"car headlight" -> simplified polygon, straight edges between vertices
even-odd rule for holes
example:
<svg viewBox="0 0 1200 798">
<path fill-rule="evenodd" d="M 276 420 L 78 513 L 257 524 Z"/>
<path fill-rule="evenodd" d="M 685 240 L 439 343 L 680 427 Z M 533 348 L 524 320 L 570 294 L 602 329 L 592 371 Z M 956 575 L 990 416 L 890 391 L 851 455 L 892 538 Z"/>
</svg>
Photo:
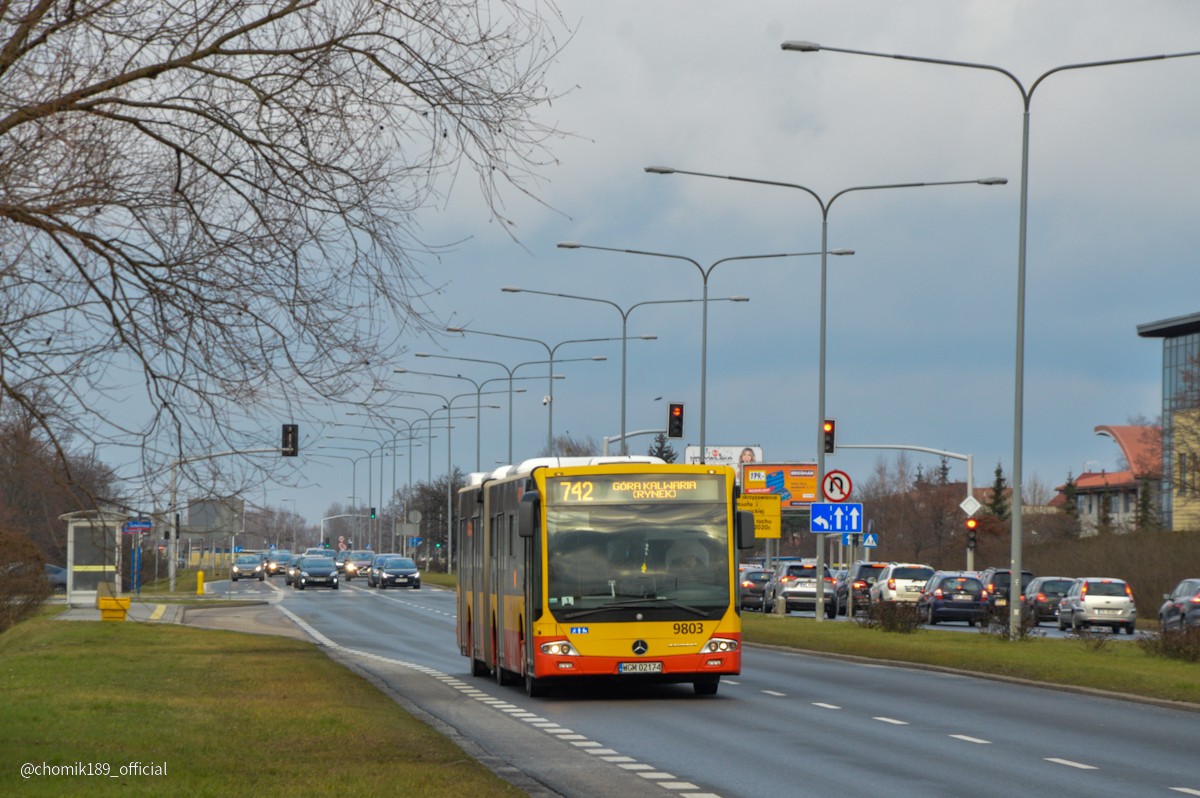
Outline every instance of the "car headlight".
<svg viewBox="0 0 1200 798">
<path fill-rule="evenodd" d="M 256 566 L 255 571 L 261 571 L 262 568 L 260 564 L 259 566 Z"/>
<path fill-rule="evenodd" d="M 310 575 L 306 572 L 301 572 L 300 575 L 305 578 L 306 578 Z"/>
<path fill-rule="evenodd" d="M 723 652 L 729 652 L 737 650 L 738 646 L 738 641 L 730 639 L 720 638 L 712 638 L 701 651 L 708 653 Z"/>
<path fill-rule="evenodd" d="M 236 573 L 239 572 L 239 568 L 237 566 L 233 566 L 232 571 Z"/>
<path fill-rule="evenodd" d="M 564 641 L 557 641 L 555 642 L 545 643 L 540 646 L 543 653 L 552 655 L 569 656 L 578 656 L 579 652 L 568 642 Z"/>
</svg>

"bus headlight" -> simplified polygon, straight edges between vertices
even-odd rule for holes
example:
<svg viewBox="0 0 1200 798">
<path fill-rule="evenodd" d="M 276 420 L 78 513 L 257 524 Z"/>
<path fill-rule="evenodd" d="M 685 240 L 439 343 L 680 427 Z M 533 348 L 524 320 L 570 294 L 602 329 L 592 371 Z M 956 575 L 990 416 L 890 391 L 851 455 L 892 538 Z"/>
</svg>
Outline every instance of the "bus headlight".
<svg viewBox="0 0 1200 798">
<path fill-rule="evenodd" d="M 727 652 L 738 650 L 738 641 L 730 639 L 720 638 L 712 638 L 701 651 L 706 653 Z"/>
<path fill-rule="evenodd" d="M 555 642 L 543 643 L 540 647 L 544 654 L 564 656 L 578 656 L 579 652 L 568 642 L 564 641 L 557 641 Z"/>
</svg>

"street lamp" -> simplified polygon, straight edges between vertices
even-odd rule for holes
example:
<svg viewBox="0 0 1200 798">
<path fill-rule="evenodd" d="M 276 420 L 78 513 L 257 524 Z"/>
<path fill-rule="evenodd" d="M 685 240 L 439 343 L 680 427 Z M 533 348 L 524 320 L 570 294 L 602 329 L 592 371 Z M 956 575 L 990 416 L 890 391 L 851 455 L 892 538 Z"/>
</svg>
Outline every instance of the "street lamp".
<svg viewBox="0 0 1200 798">
<path fill-rule="evenodd" d="M 611 301 L 603 299 L 511 287 L 504 287 L 503 291 L 513 293 L 524 293 L 602 303 L 614 307 L 622 317 L 622 367 L 621 390 L 621 426 L 622 456 L 628 456 L 628 446 L 626 436 L 626 374 L 627 352 L 626 342 L 628 337 L 626 333 L 628 316 L 635 308 L 645 305 L 674 304 L 704 302 L 707 307 L 707 299 L 660 300 L 640 302 L 630 306 L 626 309 Z M 711 301 L 723 301 L 744 302 L 749 301 L 749 297 L 735 296 Z"/>
<path fill-rule="evenodd" d="M 1024 109 L 1023 120 L 1019 221 L 1014 418 L 1014 451 L 1011 479 L 1013 490 L 1012 498 L 1011 571 L 1019 578 L 1022 568 L 1022 503 L 1021 492 L 1023 453 L 1023 403 L 1027 206 L 1030 106 L 1034 90 L 1050 75 L 1060 72 L 1096 67 L 1197 56 L 1200 51 L 1194 51 L 1063 65 L 1047 71 L 1034 80 L 1028 89 L 1010 71 L 993 65 L 827 47 L 812 42 L 792 41 L 781 44 L 781 50 L 804 52 L 828 51 L 991 71 L 1007 76 L 1014 83 L 1021 95 Z M 1019 634 L 1021 619 L 1021 603 L 1009 600 L 1010 636 L 1015 640 Z"/>
<path fill-rule="evenodd" d="M 660 166 L 649 166 L 644 171 L 655 174 L 682 174 L 797 189 L 807 193 L 818 202 L 822 215 L 819 359 L 819 392 L 816 447 L 817 455 L 816 480 L 818 495 L 822 489 L 825 451 L 822 427 L 825 417 L 826 337 L 827 255 L 827 219 L 832 205 L 838 197 L 856 191 L 969 184 L 992 185 L 1002 185 L 1007 183 L 1007 178 L 995 177 L 969 180 L 859 186 L 847 188 L 837 192 L 826 202 L 814 190 L 799 184 L 688 171 Z M 823 613 L 824 580 L 816 579 L 816 622 L 824 621 Z M 817 536 L 817 566 L 819 570 L 824 563 L 824 535 Z"/>
<path fill-rule="evenodd" d="M 352 464 L 352 495 L 350 496 L 352 509 L 357 500 L 356 487 L 356 476 L 357 462 L 362 459 L 367 459 L 370 455 L 366 455 L 357 458 L 353 458 L 340 455 L 324 455 L 327 456 L 350 461 Z M 316 449 L 325 449 L 329 448 L 342 450 L 363 451 L 357 447 L 332 447 L 325 445 L 318 445 Z M 352 529 L 358 527 L 357 518 L 354 518 L 351 523 Z"/>
<path fill-rule="evenodd" d="M 291 524 L 292 528 L 293 546 L 293 552 L 295 552 L 297 545 L 296 532 L 294 524 Z M 282 502 L 292 502 L 293 506 L 293 516 L 297 515 L 295 499 L 285 498 L 280 500 Z"/>
<path fill-rule="evenodd" d="M 708 278 L 717 265 L 729 261 L 820 255 L 821 252 L 776 254 L 728 257 L 714 262 L 706 269 L 698 262 L 685 256 L 653 252 L 586 245 L 574 242 L 560 242 L 557 246 L 564 249 L 589 249 L 665 258 L 688 261 L 697 267 L 702 278 L 703 288 L 701 385 L 700 410 L 700 464 L 706 463 L 706 374 Z M 853 255 L 855 250 L 839 249 L 830 253 L 837 255 Z M 730 301 L 748 301 L 748 297 L 732 297 Z M 623 423 L 622 435 L 626 434 Z"/>
<path fill-rule="evenodd" d="M 602 356 L 559 360 L 554 360 L 554 355 L 558 348 L 567 344 L 619 340 L 614 338 L 574 339 L 560 342 L 552 347 L 547 343 L 539 339 L 467 329 L 463 327 L 451 326 L 446 328 L 447 332 L 469 333 L 541 344 L 547 350 L 549 358 L 549 371 L 547 404 L 548 408 L 548 456 L 553 456 L 553 379 L 565 379 L 562 375 L 553 375 L 553 366 L 555 362 L 577 362 L 586 360 L 605 361 L 606 357 Z M 535 361 L 519 364 L 510 371 L 515 374 L 516 369 L 526 365 L 535 365 L 544 361 Z M 645 340 L 655 340 L 658 336 L 640 336 Z M 503 288 L 504 292 L 517 292 L 521 289 Z M 511 444 L 510 440 L 509 460 L 512 461 Z"/>
<path fill-rule="evenodd" d="M 453 375 L 414 371 L 406 369 L 395 369 L 394 373 L 404 373 L 442 378 L 464 380 L 475 386 L 477 398 L 477 406 L 475 419 L 477 423 L 477 460 L 476 471 L 480 471 L 481 420 L 481 411 L 480 398 L 482 394 L 482 384 L 461 375 Z M 428 354 L 418 353 L 416 357 L 428 357 Z M 489 405 L 489 409 L 499 409 L 499 406 Z"/>
</svg>

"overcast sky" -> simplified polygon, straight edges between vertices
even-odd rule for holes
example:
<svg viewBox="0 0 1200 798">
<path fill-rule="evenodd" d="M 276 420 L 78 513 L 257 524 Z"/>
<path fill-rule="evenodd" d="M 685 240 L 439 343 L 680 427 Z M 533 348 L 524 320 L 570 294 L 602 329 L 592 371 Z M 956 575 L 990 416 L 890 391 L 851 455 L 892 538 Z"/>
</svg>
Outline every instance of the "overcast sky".
<svg viewBox="0 0 1200 798">
<path fill-rule="evenodd" d="M 634 303 L 700 297 L 701 283 L 696 267 L 679 261 L 555 248 L 559 240 L 685 255 L 707 264 L 731 256 L 820 250 L 821 216 L 816 202 L 801 191 L 642 171 L 648 165 L 800 183 L 826 198 L 848 186 L 1008 177 L 1009 185 L 932 187 L 849 194 L 832 205 L 828 246 L 856 249 L 856 256 L 829 260 L 827 414 L 839 420 L 839 443 L 922 445 L 975 454 L 977 484 L 989 484 L 996 462 L 1012 467 L 1016 283 L 1022 107 L 1016 86 L 995 73 L 833 53 L 782 52 L 783 40 L 1000 65 L 1028 84 L 1045 70 L 1068 63 L 1200 50 L 1200 4 L 1179 2 L 944 3 L 895 2 L 619 2 L 558 4 L 574 35 L 550 75 L 551 87 L 569 93 L 542 114 L 565 133 L 534 191 L 544 206 L 508 191 L 506 207 L 517 243 L 489 219 L 469 180 L 460 180 L 448 201 L 420 217 L 429 241 L 467 240 L 425 273 L 445 289 L 432 303 L 444 322 L 548 341 L 620 336 L 620 315 L 608 305 L 501 292 L 506 285 Z M 1118 468 L 1119 449 L 1092 429 L 1160 411 L 1161 342 L 1136 337 L 1137 324 L 1200 311 L 1194 190 L 1200 165 L 1200 57 L 1054 74 L 1034 94 L 1031 117 L 1026 356 L 1025 472 L 1056 486 L 1071 472 Z M 709 315 L 707 443 L 762 446 L 767 460 L 813 460 L 817 438 L 819 257 L 719 265 L 710 279 L 711 296 L 748 295 L 749 304 L 713 303 Z M 628 342 L 628 430 L 662 427 L 668 401 L 687 402 L 687 443 L 699 443 L 701 310 L 695 304 L 639 308 L 630 316 L 630 335 L 657 334 L 658 340 Z M 554 431 L 598 439 L 620 431 L 620 344 L 564 345 L 559 357 L 607 356 L 609 360 L 556 366 Z M 540 346 L 478 337 L 411 340 L 400 366 L 485 379 L 504 375 L 498 367 L 413 358 L 420 351 L 516 363 L 545 359 Z M 270 490 L 269 502 L 287 495 L 311 522 L 350 493 L 349 467 L 306 458 L 298 477 L 310 488 Z M 534 455 L 546 442 L 545 381 L 527 381 L 514 409 L 515 460 Z M 486 469 L 507 458 L 507 409 L 484 411 L 481 461 Z M 474 422 L 459 420 L 453 434 L 455 464 L 471 472 L 476 462 Z M 866 479 L 878 454 L 842 451 L 826 464 Z M 465 382 L 410 377 L 396 386 L 452 394 L 475 390 Z M 445 440 L 434 441 L 433 474 L 446 472 Z M 650 438 L 633 438 L 630 449 L 644 454 Z M 419 449 L 414 470 L 424 476 L 427 456 Z M 309 455 L 318 433 L 305 429 Z M 366 500 L 362 467 L 356 492 Z"/>
</svg>

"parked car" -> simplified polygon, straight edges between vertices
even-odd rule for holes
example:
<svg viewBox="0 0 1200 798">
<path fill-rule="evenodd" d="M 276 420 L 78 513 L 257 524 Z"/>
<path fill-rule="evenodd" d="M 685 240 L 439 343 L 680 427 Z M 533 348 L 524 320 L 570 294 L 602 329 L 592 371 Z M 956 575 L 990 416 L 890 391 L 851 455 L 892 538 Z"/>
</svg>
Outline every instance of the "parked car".
<svg viewBox="0 0 1200 798">
<path fill-rule="evenodd" d="M 748 569 L 740 575 L 740 600 L 742 609 L 754 609 L 763 612 L 770 612 L 773 608 L 773 604 L 768 595 L 768 589 L 773 575 L 770 571 L 758 569 Z"/>
<path fill-rule="evenodd" d="M 990 568 L 983 571 L 982 580 L 989 594 L 989 609 L 1004 608 L 1008 607 L 1010 589 L 1011 585 L 1011 568 Z M 1023 597 L 1025 589 L 1034 577 L 1031 571 L 1023 568 L 1021 578 L 1021 594 Z"/>
<path fill-rule="evenodd" d="M 286 573 L 286 567 L 292 556 L 291 552 L 287 550 L 273 550 L 268 556 L 266 572 L 268 576 L 274 576 Z"/>
<path fill-rule="evenodd" d="M 399 553 L 387 553 L 375 555 L 367 571 L 367 582 L 369 587 L 376 587 L 378 584 L 378 574 L 384 563 L 389 557 L 399 557 Z"/>
<path fill-rule="evenodd" d="M 1069 589 L 1073 581 L 1071 578 L 1056 576 L 1046 576 L 1036 578 L 1029 582 L 1024 591 L 1024 610 L 1035 625 L 1039 625 L 1044 621 L 1055 621 L 1058 616 L 1061 599 Z"/>
<path fill-rule="evenodd" d="M 54 594 L 61 595 L 66 593 L 67 583 L 67 572 L 65 568 L 47 563 L 45 563 L 45 571 L 46 577 L 50 584 Z"/>
<path fill-rule="evenodd" d="M 892 562 L 879 575 L 869 590 L 869 606 L 888 603 L 895 604 L 899 603 L 916 604 L 920 596 L 922 589 L 935 572 L 931 566 L 924 564 Z"/>
<path fill-rule="evenodd" d="M 973 627 L 987 616 L 988 595 L 982 581 L 974 575 L 968 573 L 939 571 L 934 573 L 923 587 L 917 602 L 917 611 L 927 624 L 934 625 L 942 621 L 966 621 L 969 626 Z"/>
<path fill-rule="evenodd" d="M 325 587 L 339 590 L 337 570 L 333 559 L 327 556 L 315 555 L 306 555 L 299 560 L 296 567 L 296 571 L 292 578 L 294 587 L 302 591 L 310 587 Z"/>
<path fill-rule="evenodd" d="M 303 555 L 291 555 L 284 567 L 285 579 L 285 584 L 295 586 L 294 583 L 298 562 L 303 559 Z"/>
<path fill-rule="evenodd" d="M 230 574 L 231 582 L 236 582 L 240 579 L 257 579 L 262 582 L 265 578 L 264 568 L 258 555 L 249 554 L 237 555 Z"/>
<path fill-rule="evenodd" d="M 1183 580 L 1170 594 L 1163 594 L 1164 603 L 1159 612 L 1160 628 L 1164 630 L 1194 628 L 1200 627 L 1200 578 Z"/>
<path fill-rule="evenodd" d="M 374 552 L 368 550 L 352 551 L 350 555 L 346 560 L 344 567 L 345 580 L 348 582 L 357 577 L 366 577 L 374 557 Z"/>
<path fill-rule="evenodd" d="M 853 585 L 853 602 L 856 612 L 866 612 L 869 604 L 869 591 L 888 564 L 883 562 L 865 561 L 855 561 L 852 565 L 847 577 L 839 580 L 835 588 L 837 615 L 845 615 L 850 602 L 850 590 Z"/>
<path fill-rule="evenodd" d="M 816 596 L 817 574 L 815 561 L 803 560 L 782 563 L 778 566 L 771 583 L 772 594 L 770 599 L 773 603 L 785 601 L 787 611 L 809 609 L 816 610 Z M 826 565 L 822 575 L 825 582 L 824 593 L 824 611 L 827 617 L 833 618 L 836 610 L 833 579 Z"/>
<path fill-rule="evenodd" d="M 395 587 L 408 587 L 412 589 L 420 589 L 420 573 L 414 561 L 410 558 L 393 555 L 386 555 L 381 562 L 377 562 L 375 574 L 375 583 L 379 589 L 385 589 L 390 586 Z"/>
<path fill-rule="evenodd" d="M 1059 630 L 1065 630 L 1068 625 L 1075 631 L 1092 626 L 1109 626 L 1115 633 L 1123 628 L 1131 636 L 1136 631 L 1136 610 L 1131 590 L 1127 583 L 1119 579 L 1097 578 L 1076 579 L 1060 602 L 1058 621 Z"/>
</svg>

